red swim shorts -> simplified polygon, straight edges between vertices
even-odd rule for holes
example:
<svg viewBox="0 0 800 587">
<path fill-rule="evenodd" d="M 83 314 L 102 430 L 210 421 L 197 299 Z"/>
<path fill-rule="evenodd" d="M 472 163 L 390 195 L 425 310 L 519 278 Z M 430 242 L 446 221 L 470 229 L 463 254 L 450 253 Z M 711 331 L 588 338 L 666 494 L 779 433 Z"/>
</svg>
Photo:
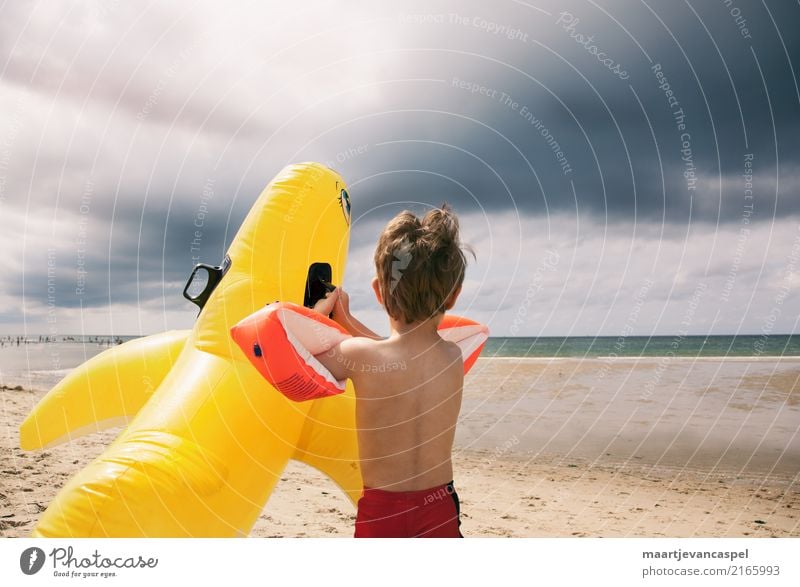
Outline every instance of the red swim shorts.
<svg viewBox="0 0 800 587">
<path fill-rule="evenodd" d="M 355 531 L 355 538 L 397 538 L 410 537 L 443 538 L 451 537 L 462 538 L 459 528 L 461 524 L 459 499 L 452 482 L 425 490 L 406 492 L 392 492 L 365 487 L 359 500 Z"/>
</svg>

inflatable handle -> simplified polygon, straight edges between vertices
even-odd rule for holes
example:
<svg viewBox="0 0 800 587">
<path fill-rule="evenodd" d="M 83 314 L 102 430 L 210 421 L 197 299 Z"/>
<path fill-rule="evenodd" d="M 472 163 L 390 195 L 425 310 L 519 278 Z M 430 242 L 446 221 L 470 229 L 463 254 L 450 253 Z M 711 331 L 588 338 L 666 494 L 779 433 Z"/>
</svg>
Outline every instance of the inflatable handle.
<svg viewBox="0 0 800 587">
<path fill-rule="evenodd" d="M 327 294 L 335 289 L 335 286 L 330 282 L 332 278 L 332 270 L 330 264 L 317 262 L 310 265 L 306 283 L 306 288 L 303 306 L 307 308 L 313 308 L 318 301 L 324 298 Z M 333 317 L 331 312 L 329 318 Z"/>
<path fill-rule="evenodd" d="M 334 321 L 309 308 L 288 302 L 274 302 L 244 319 L 231 329 L 231 336 L 263 377 L 279 391 L 293 401 L 303 401 L 336 395 L 344 392 L 346 382 L 337 380 L 314 356 L 330 349 L 351 335 Z"/>
</svg>

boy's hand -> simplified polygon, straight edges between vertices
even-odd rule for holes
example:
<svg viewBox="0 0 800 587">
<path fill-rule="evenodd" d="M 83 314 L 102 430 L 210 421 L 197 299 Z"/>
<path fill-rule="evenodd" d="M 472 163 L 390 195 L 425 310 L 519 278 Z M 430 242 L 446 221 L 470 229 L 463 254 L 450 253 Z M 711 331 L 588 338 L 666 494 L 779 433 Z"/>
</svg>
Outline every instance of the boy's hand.
<svg viewBox="0 0 800 587">
<path fill-rule="evenodd" d="M 332 291 L 327 293 L 325 297 L 317 301 L 317 302 L 312 309 L 327 317 L 334 311 L 334 307 L 339 304 L 336 303 L 340 296 L 340 291 L 338 287 Z"/>
<path fill-rule="evenodd" d="M 320 306 L 322 311 L 328 311 L 330 300 L 334 298 L 332 305 L 332 319 L 346 330 L 354 337 L 365 337 L 377 340 L 383 340 L 383 337 L 373 332 L 358 320 L 350 313 L 349 302 L 349 296 L 342 288 L 337 287 L 327 298 L 318 302 L 314 309 L 317 310 Z"/>
<path fill-rule="evenodd" d="M 333 307 L 333 320 L 338 323 L 342 324 L 343 320 L 347 319 L 350 315 L 349 304 L 349 295 L 342 288 L 338 287 L 334 290 L 338 293 L 337 299 Z"/>
</svg>

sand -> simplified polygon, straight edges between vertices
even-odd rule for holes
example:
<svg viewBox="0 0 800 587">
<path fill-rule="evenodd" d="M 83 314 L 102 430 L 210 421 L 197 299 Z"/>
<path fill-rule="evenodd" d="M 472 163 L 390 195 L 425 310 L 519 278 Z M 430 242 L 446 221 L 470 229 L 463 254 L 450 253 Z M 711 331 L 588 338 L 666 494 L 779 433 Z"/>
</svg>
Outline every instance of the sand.
<svg viewBox="0 0 800 587">
<path fill-rule="evenodd" d="M 540 441 L 543 437 L 558 438 L 544 418 L 535 426 L 502 422 L 507 415 L 519 416 L 521 404 L 506 397 L 511 388 L 532 385 L 545 389 L 560 378 L 569 377 L 560 394 L 567 395 L 584 384 L 577 373 L 585 368 L 585 361 L 506 367 L 488 360 L 468 378 L 461 429 L 454 454 L 455 482 L 462 504 L 462 531 L 465 536 L 528 537 L 772 537 L 800 536 L 800 476 L 793 468 L 795 433 L 780 437 L 786 448 L 780 458 L 749 448 L 733 467 L 723 467 L 694 446 L 671 443 L 667 459 L 635 459 L 637 451 L 610 451 L 597 438 L 619 436 L 618 417 L 609 415 L 610 425 L 570 426 L 574 438 L 585 439 L 587 429 L 597 450 L 572 450 L 582 445 Z M 0 394 L 0 536 L 25 537 L 65 481 L 102 452 L 119 431 L 109 429 L 42 452 L 25 452 L 18 448 L 18 426 L 44 391 L 1 389 Z M 254 537 L 352 536 L 355 509 L 330 480 L 309 467 L 294 462 L 289 465 L 251 533 Z M 608 369 L 646 380 L 654 366 L 632 367 L 626 363 Z M 774 388 L 786 374 L 773 369 L 760 384 L 771 393 L 784 393 Z M 795 398 L 797 377 L 786 382 L 788 397 Z M 653 442 L 635 442 L 639 452 L 653 452 Z M 497 369 L 503 370 L 502 394 L 488 393 L 489 388 L 499 390 Z M 576 416 L 562 404 L 557 418 Z M 796 421 L 795 411 L 780 412 L 788 423 Z M 505 404 L 517 404 L 517 409 L 496 413 Z M 668 370 L 660 371 L 667 384 L 674 385 Z M 547 409 L 554 410 L 553 398 L 543 397 Z M 638 395 L 635 401 L 650 402 L 649 395 Z M 717 421 L 727 412 L 711 411 Z M 740 381 L 749 375 L 736 373 Z"/>
</svg>

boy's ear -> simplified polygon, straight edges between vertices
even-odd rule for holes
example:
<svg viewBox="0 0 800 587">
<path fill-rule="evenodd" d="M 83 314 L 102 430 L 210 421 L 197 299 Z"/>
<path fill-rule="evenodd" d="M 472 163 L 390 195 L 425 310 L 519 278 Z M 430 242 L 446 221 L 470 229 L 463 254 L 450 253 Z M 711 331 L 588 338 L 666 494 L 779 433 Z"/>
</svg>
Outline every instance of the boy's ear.
<svg viewBox="0 0 800 587">
<path fill-rule="evenodd" d="M 450 296 L 445 304 L 445 309 L 450 310 L 454 306 L 461 291 L 461 285 L 451 296 Z"/>
<path fill-rule="evenodd" d="M 376 296 L 376 298 L 380 305 L 383 306 L 383 302 L 381 294 L 380 289 L 379 281 L 377 277 L 374 277 L 372 281 L 372 286 Z"/>
</svg>

